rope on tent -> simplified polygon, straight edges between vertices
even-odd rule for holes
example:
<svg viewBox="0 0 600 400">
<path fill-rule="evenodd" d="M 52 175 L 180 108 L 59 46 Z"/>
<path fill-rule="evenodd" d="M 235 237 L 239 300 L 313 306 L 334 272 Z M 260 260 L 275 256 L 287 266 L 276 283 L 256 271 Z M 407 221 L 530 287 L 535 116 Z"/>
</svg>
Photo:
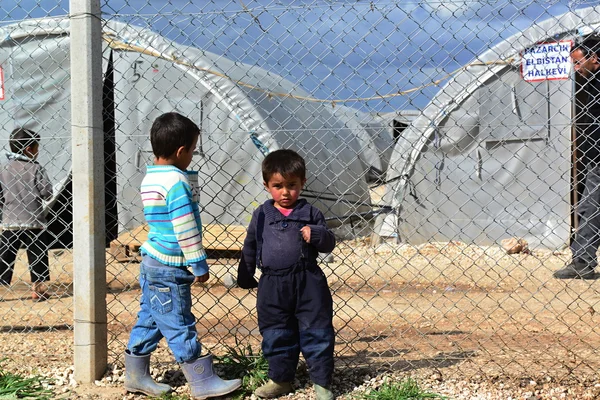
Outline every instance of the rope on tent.
<svg viewBox="0 0 600 400">
<path fill-rule="evenodd" d="M 445 153 L 441 151 L 441 159 L 436 163 L 434 167 L 436 171 L 434 182 L 437 188 L 439 189 L 441 185 L 442 181 L 442 176 L 441 178 L 442 173 L 445 163 Z M 433 146 L 436 151 L 440 149 L 442 140 L 438 127 L 434 127 L 434 135 Z"/>
<path fill-rule="evenodd" d="M 318 200 L 322 200 L 333 201 L 337 203 L 344 203 L 353 206 L 367 206 L 371 208 L 369 211 L 356 213 L 357 212 L 341 215 L 335 215 L 331 217 L 326 217 L 326 221 L 336 220 L 343 222 L 352 218 L 368 219 L 381 214 L 387 214 L 394 213 L 395 209 L 390 205 L 378 204 L 374 204 L 361 201 L 357 201 L 357 202 L 344 199 L 327 197 L 328 196 L 323 196 L 318 192 L 307 190 L 303 190 L 303 197 L 312 198 Z M 315 195 L 307 194 L 308 192 L 317 194 Z M 323 192 L 325 194 L 329 193 Z"/>
<path fill-rule="evenodd" d="M 242 0 L 239 0 L 239 1 L 245 12 L 247 12 L 257 24 L 262 31 L 266 33 L 267 32 L 263 27 L 258 17 L 253 14 L 250 9 L 246 6 Z"/>
<path fill-rule="evenodd" d="M 360 201 L 362 200 L 355 201 L 339 197 L 354 194 L 339 194 L 328 192 L 319 192 L 308 189 L 303 189 L 303 196 L 316 199 L 331 201 L 338 203 L 342 203 L 354 206 L 382 207 L 388 207 L 390 206 L 379 205 L 368 202 Z M 338 196 L 336 197 L 329 197 L 324 195 Z"/>
<path fill-rule="evenodd" d="M 113 39 L 113 34 L 105 32 L 103 34 L 103 40 L 108 43 L 108 44 L 111 49 L 118 50 L 132 51 L 171 61 L 177 64 L 189 67 L 197 70 L 202 71 L 231 80 L 228 76 L 208 69 L 198 67 L 185 61 L 179 59 L 177 56 L 173 55 L 170 57 L 165 56 L 164 53 L 137 45 Z M 270 152 L 268 148 L 258 137 L 257 133 L 253 130 L 247 132 L 252 142 L 265 157 Z M 243 121 L 239 115 L 235 114 L 235 117 L 241 122 Z"/>
<path fill-rule="evenodd" d="M 337 103 L 356 102 L 378 100 L 402 96 L 432 86 L 436 86 L 447 79 L 456 74 L 471 67 L 495 65 L 510 65 L 514 62 L 514 58 L 484 62 L 474 62 L 463 66 L 447 74 L 441 78 L 420 86 L 406 90 L 388 94 L 369 97 L 362 97 L 342 99 L 319 99 L 312 97 L 295 95 L 290 93 L 278 92 L 274 92 L 246 83 L 241 80 L 234 80 L 225 74 L 206 68 L 199 67 L 173 55 L 169 57 L 160 52 L 116 39 L 113 34 L 104 32 L 103 38 L 112 49 L 120 50 L 133 51 L 163 59 L 229 80 L 240 86 L 261 92 L 271 97 L 291 98 L 310 102 L 323 103 L 331 103 L 332 107 L 335 107 Z"/>
</svg>

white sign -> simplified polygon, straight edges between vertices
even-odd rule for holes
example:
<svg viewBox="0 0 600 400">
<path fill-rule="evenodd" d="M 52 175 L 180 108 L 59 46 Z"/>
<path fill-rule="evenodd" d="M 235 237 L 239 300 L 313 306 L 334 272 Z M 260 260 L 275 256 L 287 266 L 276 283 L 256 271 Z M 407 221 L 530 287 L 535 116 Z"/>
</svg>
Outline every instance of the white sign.
<svg viewBox="0 0 600 400">
<path fill-rule="evenodd" d="M 572 41 L 560 41 L 552 43 L 542 43 L 526 50 L 522 53 L 521 72 L 522 76 L 525 81 L 563 80 L 570 78 L 571 66 L 570 53 L 572 45 Z"/>
</svg>

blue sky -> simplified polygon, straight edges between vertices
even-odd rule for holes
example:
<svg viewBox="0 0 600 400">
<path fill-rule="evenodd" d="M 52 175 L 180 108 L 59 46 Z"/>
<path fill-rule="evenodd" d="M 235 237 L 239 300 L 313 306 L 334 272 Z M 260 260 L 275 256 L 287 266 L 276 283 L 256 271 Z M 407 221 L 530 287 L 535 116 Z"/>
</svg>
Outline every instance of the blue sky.
<svg viewBox="0 0 600 400">
<path fill-rule="evenodd" d="M 326 99 L 364 98 L 411 89 L 429 83 L 462 66 L 490 47 L 534 23 L 575 9 L 589 6 L 598 1 L 580 0 L 531 1 L 527 0 L 471 0 L 339 1 L 211 0 L 176 0 L 164 1 L 132 0 L 102 0 L 102 10 L 106 19 L 114 18 L 152 29 L 175 41 L 207 50 L 247 64 L 257 65 L 297 83 L 316 97 Z M 68 1 L 64 0 L 2 0 L 0 4 L 0 23 L 24 19 L 68 14 Z M 422 109 L 440 87 L 432 86 L 407 95 L 385 100 L 349 102 L 345 104 L 368 111 L 392 111 L 400 109 Z"/>
</svg>

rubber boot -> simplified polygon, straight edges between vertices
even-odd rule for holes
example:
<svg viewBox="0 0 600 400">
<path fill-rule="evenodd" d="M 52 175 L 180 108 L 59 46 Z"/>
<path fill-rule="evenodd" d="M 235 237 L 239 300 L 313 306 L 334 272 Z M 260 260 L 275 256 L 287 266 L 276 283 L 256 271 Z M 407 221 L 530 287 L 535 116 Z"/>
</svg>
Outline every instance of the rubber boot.
<svg viewBox="0 0 600 400">
<path fill-rule="evenodd" d="M 319 400 L 334 400 L 335 398 L 332 391 L 329 388 L 314 384 L 314 388 L 316 393 L 316 399 Z"/>
<path fill-rule="evenodd" d="M 558 279 L 595 279 L 595 275 L 594 268 L 584 263 L 573 261 L 563 268 L 554 272 L 553 276 Z"/>
<path fill-rule="evenodd" d="M 293 390 L 292 386 L 290 382 L 277 382 L 270 380 L 265 384 L 256 389 L 254 393 L 257 397 L 269 399 L 271 398 L 275 398 L 288 393 L 291 393 Z"/>
<path fill-rule="evenodd" d="M 190 362 L 186 362 L 181 364 L 183 372 L 191 388 L 191 394 L 193 399 L 205 399 L 211 397 L 216 397 L 225 395 L 238 389 L 242 383 L 240 379 L 228 380 L 224 380 L 215 374 L 213 368 L 213 359 L 212 355 L 207 355 Z"/>
<path fill-rule="evenodd" d="M 125 368 L 126 370 L 124 386 L 127 392 L 139 392 L 150 396 L 159 397 L 172 391 L 172 389 L 169 385 L 155 382 L 151 376 L 149 368 L 150 360 L 150 354 L 142 356 L 136 356 L 127 351 L 125 352 Z"/>
</svg>

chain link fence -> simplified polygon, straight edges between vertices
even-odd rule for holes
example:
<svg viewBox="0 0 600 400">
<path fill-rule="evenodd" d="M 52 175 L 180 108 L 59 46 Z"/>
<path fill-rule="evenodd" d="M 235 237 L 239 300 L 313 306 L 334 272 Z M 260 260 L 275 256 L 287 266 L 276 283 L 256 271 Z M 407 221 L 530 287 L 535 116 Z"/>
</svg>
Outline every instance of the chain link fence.
<svg viewBox="0 0 600 400">
<path fill-rule="evenodd" d="M 255 308 L 255 293 L 237 288 L 234 281 L 240 249 L 252 211 L 268 197 L 261 182 L 260 164 L 265 154 L 279 148 L 293 148 L 306 158 L 309 176 L 304 196 L 321 209 L 338 237 L 337 249 L 320 260 L 334 294 L 337 367 L 388 369 L 447 368 L 464 377 L 476 374 L 492 377 L 594 375 L 598 368 L 598 286 L 594 280 L 557 281 L 551 274 L 570 260 L 569 239 L 579 220 L 575 211 L 585 177 L 581 160 L 590 142 L 580 139 L 578 124 L 588 110 L 584 81 L 573 72 L 569 52 L 574 44 L 599 31 L 600 9 L 581 2 L 476 1 L 188 1 L 165 2 L 111 1 L 103 2 L 103 108 L 105 169 L 107 305 L 109 362 L 119 365 L 139 306 L 139 248 L 146 234 L 139 189 L 146 165 L 154 161 L 148 136 L 150 124 L 161 113 L 175 110 L 193 119 L 203 131 L 191 168 L 200 172 L 204 242 L 211 264 L 211 281 L 193 289 L 194 310 L 202 343 L 218 354 L 224 345 L 259 344 Z M 51 236 L 49 300 L 32 303 L 26 252 L 19 252 L 11 285 L 0 288 L 0 328 L 6 357 L 24 357 L 22 349 L 36 339 L 50 343 L 70 334 L 73 327 L 73 264 L 72 171 L 79 167 L 71 162 L 71 99 L 69 10 L 67 2 L 1 2 L 0 11 L 0 141 L 6 153 L 10 131 L 23 126 L 41 134 L 38 163 L 45 168 L 53 185 L 53 197 L 45 203 Z M 50 346 L 44 355 L 58 357 Z"/>
</svg>

